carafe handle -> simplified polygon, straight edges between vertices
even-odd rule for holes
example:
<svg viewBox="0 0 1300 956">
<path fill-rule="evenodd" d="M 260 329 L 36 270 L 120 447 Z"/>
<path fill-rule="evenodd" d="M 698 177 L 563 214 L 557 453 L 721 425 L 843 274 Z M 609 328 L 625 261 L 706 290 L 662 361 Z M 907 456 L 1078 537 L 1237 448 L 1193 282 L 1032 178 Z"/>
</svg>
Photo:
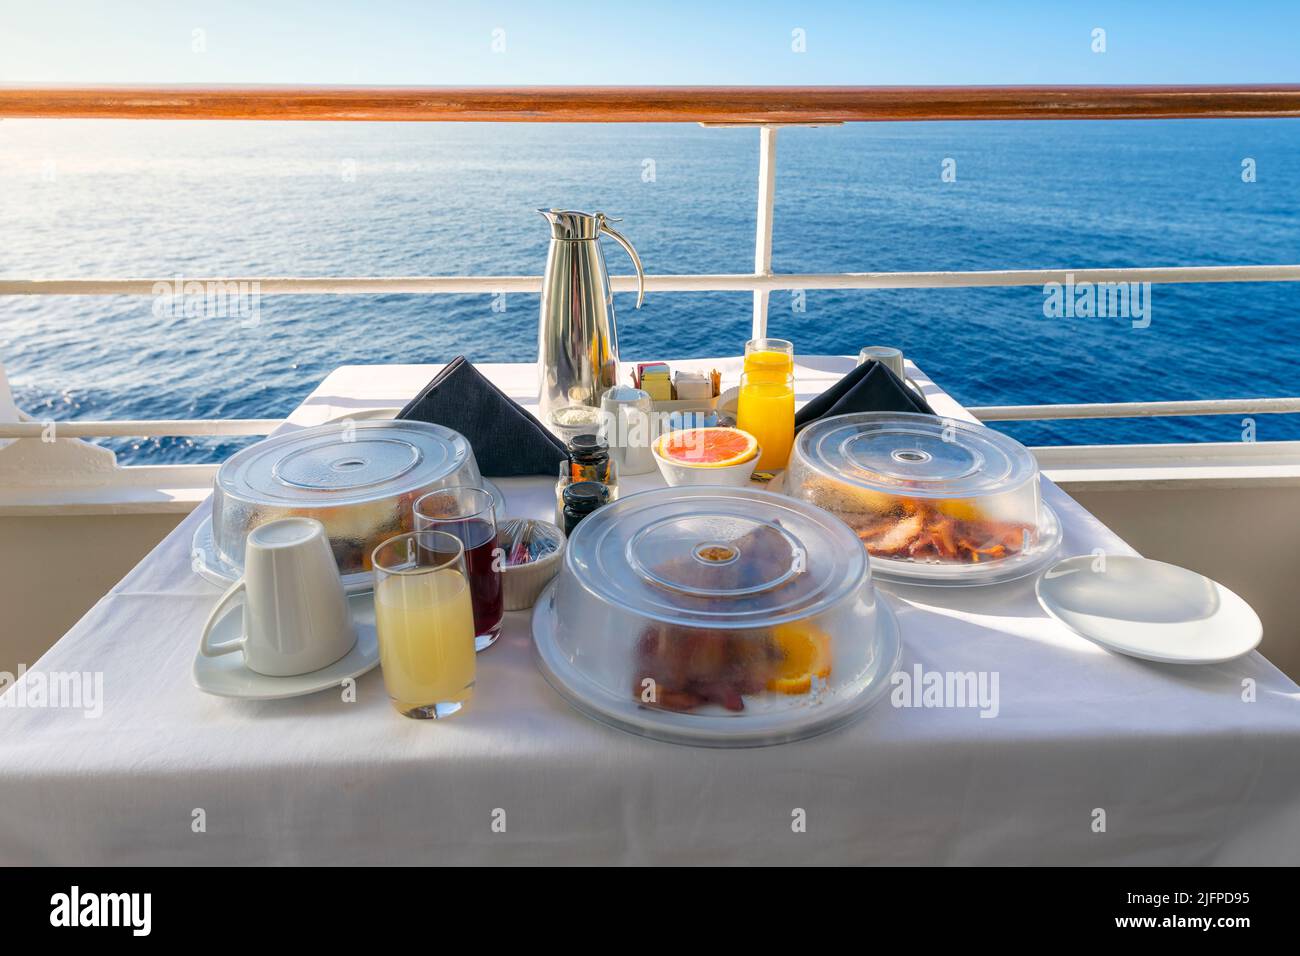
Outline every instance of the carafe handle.
<svg viewBox="0 0 1300 956">
<path fill-rule="evenodd" d="M 615 240 L 627 253 L 631 258 L 636 270 L 638 279 L 638 297 L 635 308 L 639 309 L 643 303 L 645 288 L 645 277 L 641 261 L 635 249 L 627 239 L 608 225 L 609 219 L 602 213 L 597 213 L 599 221 L 599 232 L 604 234 Z"/>
</svg>

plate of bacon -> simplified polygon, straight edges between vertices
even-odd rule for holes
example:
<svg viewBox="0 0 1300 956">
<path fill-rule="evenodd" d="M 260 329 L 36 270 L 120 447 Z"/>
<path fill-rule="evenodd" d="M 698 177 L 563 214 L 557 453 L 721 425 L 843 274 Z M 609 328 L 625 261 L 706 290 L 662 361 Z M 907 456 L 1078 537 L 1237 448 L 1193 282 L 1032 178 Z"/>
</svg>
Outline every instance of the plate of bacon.
<svg viewBox="0 0 1300 956">
<path fill-rule="evenodd" d="M 1036 573 L 1050 562 L 1060 545 L 1061 531 L 1056 515 L 1041 500 L 1038 466 L 1030 451 L 1008 437 L 977 424 L 913 413 L 858 413 L 815 421 L 798 435 L 786 479 L 786 493 L 827 510 L 849 525 L 870 555 L 873 575 L 879 580 L 913 584 L 980 585 L 1000 583 Z"/>
</svg>

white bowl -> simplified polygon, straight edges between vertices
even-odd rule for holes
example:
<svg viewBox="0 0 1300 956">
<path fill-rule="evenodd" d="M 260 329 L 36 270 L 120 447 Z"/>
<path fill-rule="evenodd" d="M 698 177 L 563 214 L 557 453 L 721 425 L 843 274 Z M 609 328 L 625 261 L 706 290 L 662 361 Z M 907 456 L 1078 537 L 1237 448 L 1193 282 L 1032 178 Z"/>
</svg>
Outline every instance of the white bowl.
<svg viewBox="0 0 1300 956">
<path fill-rule="evenodd" d="M 661 474 L 668 486 L 710 486 L 742 487 L 747 486 L 761 456 L 761 448 L 756 449 L 754 456 L 742 463 L 722 467 L 687 464 L 662 457 L 659 453 L 656 446 L 652 445 L 652 452 Z"/>
<path fill-rule="evenodd" d="M 519 565 L 505 565 L 502 569 L 502 584 L 504 609 L 508 611 L 520 610 L 532 607 L 541 593 L 559 571 L 564 550 L 564 543 L 559 549 L 546 555 L 538 560 Z"/>
</svg>

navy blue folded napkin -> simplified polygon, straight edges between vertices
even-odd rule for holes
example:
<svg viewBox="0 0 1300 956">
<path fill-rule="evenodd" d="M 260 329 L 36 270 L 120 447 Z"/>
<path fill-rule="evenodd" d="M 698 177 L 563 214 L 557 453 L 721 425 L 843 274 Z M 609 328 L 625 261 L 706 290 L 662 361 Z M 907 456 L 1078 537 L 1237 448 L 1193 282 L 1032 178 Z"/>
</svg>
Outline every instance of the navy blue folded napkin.
<svg viewBox="0 0 1300 956">
<path fill-rule="evenodd" d="M 396 417 L 439 424 L 461 433 L 472 447 L 480 472 L 486 477 L 505 477 L 525 475 L 546 475 L 553 478 L 557 475 L 560 462 L 567 458 L 565 445 L 524 408 L 507 396 L 462 356 L 455 357 Z"/>
<path fill-rule="evenodd" d="M 796 431 L 821 418 L 857 412 L 886 411 L 935 414 L 923 396 L 909 387 L 886 366 L 875 360 L 869 360 L 845 375 L 842 379 L 800 408 L 795 417 Z"/>
</svg>

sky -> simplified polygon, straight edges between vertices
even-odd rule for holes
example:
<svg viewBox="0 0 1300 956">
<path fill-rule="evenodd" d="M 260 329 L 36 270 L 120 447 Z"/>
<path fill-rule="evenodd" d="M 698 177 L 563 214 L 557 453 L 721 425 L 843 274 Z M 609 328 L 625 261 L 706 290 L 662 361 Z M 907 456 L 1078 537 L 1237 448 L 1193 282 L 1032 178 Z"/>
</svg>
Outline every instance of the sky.
<svg viewBox="0 0 1300 956">
<path fill-rule="evenodd" d="M 400 85 L 570 84 L 924 84 L 1297 82 L 1300 78 L 1300 0 L 1285 2 L 1026 2 L 789 3 L 656 0 L 470 3 L 314 0 L 187 2 L 183 0 L 0 0 L 0 83 L 262 83 Z M 1094 51 L 1096 29 L 1104 30 L 1105 52 Z"/>
</svg>

